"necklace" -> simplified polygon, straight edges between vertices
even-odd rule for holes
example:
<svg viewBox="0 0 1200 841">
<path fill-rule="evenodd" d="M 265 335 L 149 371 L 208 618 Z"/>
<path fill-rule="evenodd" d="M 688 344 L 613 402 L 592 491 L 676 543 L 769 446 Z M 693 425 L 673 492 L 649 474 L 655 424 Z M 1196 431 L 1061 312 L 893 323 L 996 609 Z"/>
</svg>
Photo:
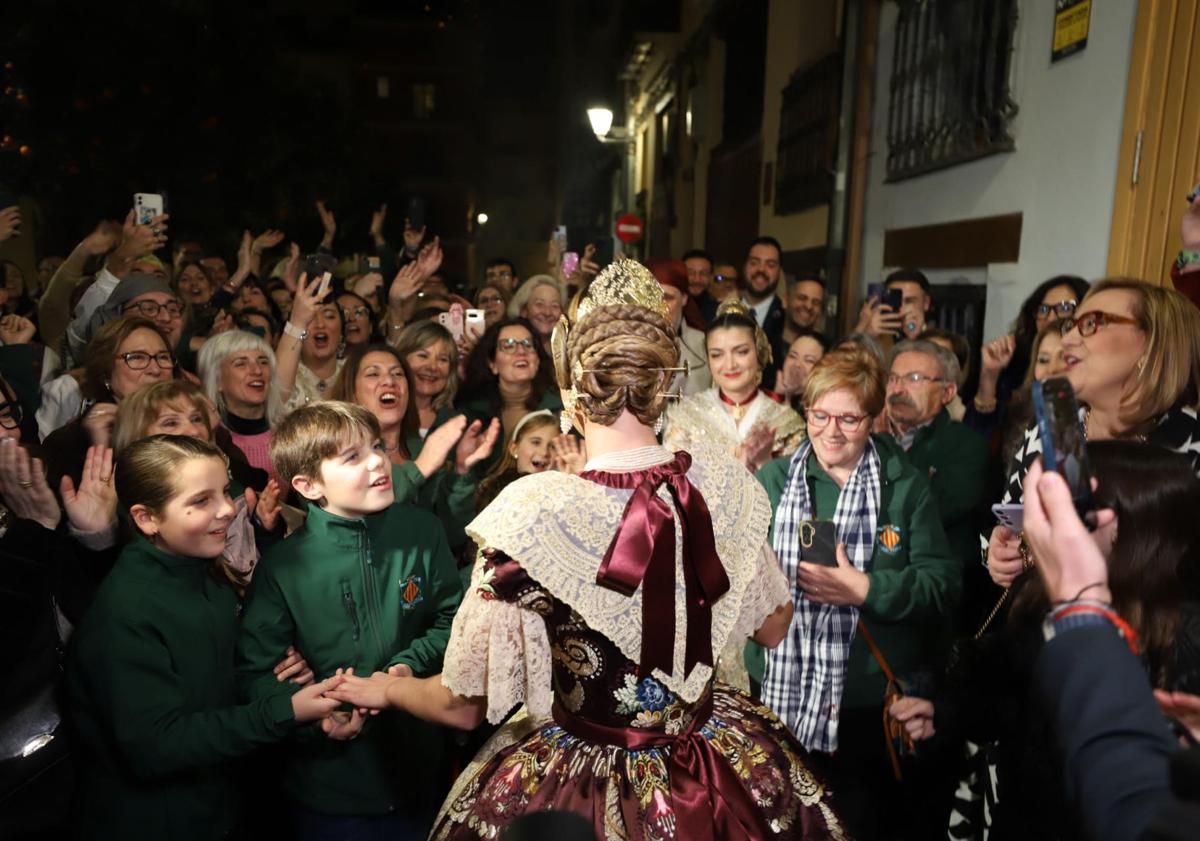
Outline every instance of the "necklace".
<svg viewBox="0 0 1200 841">
<path fill-rule="evenodd" d="M 722 402 L 731 407 L 730 412 L 736 422 L 739 422 L 746 414 L 748 410 L 746 407 L 759 395 L 757 389 L 752 393 L 750 397 L 743 401 L 737 402 L 726 396 L 724 392 L 718 389 L 718 394 Z"/>
</svg>

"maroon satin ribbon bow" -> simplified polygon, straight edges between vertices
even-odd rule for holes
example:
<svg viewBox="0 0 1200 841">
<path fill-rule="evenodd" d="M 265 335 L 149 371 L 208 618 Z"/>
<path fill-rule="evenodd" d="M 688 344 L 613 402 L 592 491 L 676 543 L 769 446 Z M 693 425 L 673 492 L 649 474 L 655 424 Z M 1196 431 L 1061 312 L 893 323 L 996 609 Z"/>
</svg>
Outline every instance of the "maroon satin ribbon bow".
<svg viewBox="0 0 1200 841">
<path fill-rule="evenodd" d="M 580 475 L 607 487 L 634 488 L 617 531 L 598 570 L 597 583 L 630 597 L 642 585 L 642 644 L 639 667 L 644 676 L 656 668 L 672 675 L 675 634 L 675 544 L 672 517 L 667 503 L 656 494 L 665 483 L 679 513 L 682 532 L 687 625 L 685 677 L 698 662 L 712 667 L 711 616 L 712 606 L 731 586 L 715 549 L 710 512 L 699 490 L 685 476 L 692 462 L 689 454 L 680 451 L 672 461 L 646 470 L 621 473 L 586 471 Z"/>
</svg>

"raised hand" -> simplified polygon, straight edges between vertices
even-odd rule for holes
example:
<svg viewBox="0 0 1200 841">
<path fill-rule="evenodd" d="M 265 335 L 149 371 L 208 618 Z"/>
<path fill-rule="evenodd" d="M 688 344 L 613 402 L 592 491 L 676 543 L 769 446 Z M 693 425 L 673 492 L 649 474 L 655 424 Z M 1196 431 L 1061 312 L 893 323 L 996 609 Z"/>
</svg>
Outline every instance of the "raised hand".
<svg viewBox="0 0 1200 841">
<path fill-rule="evenodd" d="M 19 236 L 20 232 L 21 218 L 19 206 L 13 205 L 0 210 L 0 242 L 3 242 L 14 236 Z"/>
<path fill-rule="evenodd" d="M 383 228 L 387 212 L 387 204 L 383 203 L 372 215 L 369 230 L 369 234 L 377 247 L 386 245 L 386 240 L 383 235 Z"/>
<path fill-rule="evenodd" d="M 1016 340 L 1014 335 L 1005 335 L 984 345 L 981 356 L 981 374 L 997 375 L 1006 368 L 1013 358 L 1016 347 Z"/>
<path fill-rule="evenodd" d="M 116 417 L 117 407 L 114 403 L 104 403 L 94 404 L 81 422 L 84 429 L 88 434 L 89 441 L 94 445 L 109 447 Z"/>
<path fill-rule="evenodd" d="M 16 517 L 36 522 L 50 530 L 56 529 L 61 517 L 61 511 L 47 483 L 42 463 L 39 459 L 31 459 L 27 451 L 14 438 L 5 438 L 0 441 L 0 492 L 6 505 Z"/>
<path fill-rule="evenodd" d="M 110 528 L 116 521 L 117 495 L 113 478 L 113 452 L 108 446 L 90 446 L 86 455 L 78 491 L 69 475 L 64 475 L 60 484 L 60 492 L 69 522 L 78 531 L 84 533 L 95 533 Z"/>
<path fill-rule="evenodd" d="M 859 319 L 853 332 L 865 333 L 875 337 L 898 334 L 901 330 L 903 318 L 900 313 L 892 311 L 890 307 L 885 307 L 878 298 L 873 297 L 865 301 L 860 311 Z"/>
<path fill-rule="evenodd" d="M 443 254 L 440 244 L 440 238 L 436 236 L 423 247 L 418 254 L 415 262 L 421 272 L 423 281 L 437 273 L 443 261 Z"/>
<path fill-rule="evenodd" d="M 301 249 L 297 243 L 293 242 L 289 244 L 289 254 L 285 263 L 282 275 L 282 279 L 288 290 L 294 293 L 297 287 L 297 283 L 300 272 Z"/>
<path fill-rule="evenodd" d="M 284 240 L 285 235 L 284 232 L 276 229 L 269 229 L 253 238 L 251 245 L 251 253 L 255 255 L 261 255 L 264 251 L 274 247 Z"/>
<path fill-rule="evenodd" d="M 755 472 L 768 461 L 775 444 L 775 430 L 763 424 L 755 424 L 749 431 L 739 446 L 735 454 L 751 472 Z"/>
<path fill-rule="evenodd" d="M 579 263 L 579 272 L 584 276 L 593 276 L 599 273 L 601 267 L 593 260 L 596 250 L 596 245 L 592 243 L 588 243 L 585 247 Z"/>
<path fill-rule="evenodd" d="M 550 447 L 552 459 L 552 469 L 561 472 L 576 475 L 582 472 L 587 462 L 585 443 L 571 434 L 561 434 L 550 441 Z"/>
<path fill-rule="evenodd" d="M 444 465 L 461 438 L 468 425 L 466 415 L 458 415 L 448 420 L 427 434 L 420 452 L 414 461 L 415 465 L 426 478 L 432 475 Z"/>
<path fill-rule="evenodd" d="M 106 254 L 114 249 L 120 241 L 122 236 L 122 226 L 114 221 L 110 220 L 103 220 L 98 224 L 97 228 L 81 241 L 80 246 L 86 254 L 96 256 Z"/>
<path fill-rule="evenodd" d="M 314 674 L 304 658 L 293 646 L 289 646 L 284 657 L 273 669 L 277 682 L 287 681 L 296 685 L 305 686 L 313 682 Z"/>
<path fill-rule="evenodd" d="M 291 700 L 295 720 L 300 723 L 321 720 L 323 731 L 325 728 L 325 720 L 332 715 L 336 715 L 335 711 L 341 702 L 327 695 L 341 685 L 343 678 L 339 675 L 304 687 L 293 694 Z"/>
<path fill-rule="evenodd" d="M 30 320 L 14 314 L 10 314 L 0 317 L 0 340 L 5 345 L 16 345 L 28 343 L 37 330 Z"/>
<path fill-rule="evenodd" d="M 422 273 L 420 265 L 417 261 L 412 261 L 401 267 L 391 284 L 388 294 L 389 306 L 399 307 L 416 295 L 425 279 Z"/>
<path fill-rule="evenodd" d="M 262 526 L 268 531 L 273 531 L 278 523 L 278 518 L 282 509 L 280 502 L 281 493 L 279 483 L 274 479 L 270 479 L 261 495 L 257 495 L 251 488 L 246 488 L 245 497 L 249 510 L 252 510 Z"/>
<path fill-rule="evenodd" d="M 309 281 L 306 273 L 301 273 L 293 299 L 291 315 L 289 321 L 301 329 L 306 329 L 325 298 L 329 293 L 330 289 L 321 290 L 322 278 L 316 276 Z"/>
<path fill-rule="evenodd" d="M 335 216 L 326 206 L 324 200 L 316 200 L 315 205 L 318 213 L 324 230 L 324 235 L 320 244 L 326 248 L 331 248 L 337 228 Z"/>
<path fill-rule="evenodd" d="M 215 316 L 212 326 L 208 334 L 209 338 L 215 336 L 220 333 L 232 330 L 236 327 L 235 320 L 232 314 L 221 308 Z"/>
<path fill-rule="evenodd" d="M 491 455 L 500 432 L 500 420 L 494 417 L 485 431 L 481 420 L 474 421 L 466 428 L 457 444 L 455 452 L 455 470 L 458 475 L 465 475 L 477 464 Z"/>
</svg>

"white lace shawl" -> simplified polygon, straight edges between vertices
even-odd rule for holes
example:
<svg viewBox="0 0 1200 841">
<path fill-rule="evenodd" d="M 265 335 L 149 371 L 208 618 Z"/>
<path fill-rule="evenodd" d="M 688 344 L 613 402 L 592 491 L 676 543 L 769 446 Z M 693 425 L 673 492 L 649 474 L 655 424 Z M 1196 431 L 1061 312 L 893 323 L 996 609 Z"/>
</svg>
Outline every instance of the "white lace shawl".
<svg viewBox="0 0 1200 841">
<path fill-rule="evenodd" d="M 740 443 L 755 425 L 762 424 L 775 429 L 775 443 L 773 451 L 781 455 L 791 455 L 805 438 L 805 425 L 802 417 L 789 406 L 779 403 L 760 392 L 747 408 L 746 415 L 737 423 L 721 403 L 718 389 L 714 386 L 708 390 L 687 396 L 670 406 L 666 414 L 663 441 L 671 449 L 691 452 L 706 445 L 718 447 L 729 455 L 734 455 Z"/>
<path fill-rule="evenodd" d="M 516 561 L 549 593 L 572 608 L 591 628 L 607 636 L 625 656 L 636 662 L 640 658 L 642 633 L 642 588 L 629 597 L 596 584 L 596 571 L 616 531 L 631 490 L 608 488 L 573 475 L 549 472 L 527 476 L 511 484 L 466 529 L 480 547 L 497 549 Z M 744 467 L 720 452 L 710 449 L 696 454 L 687 478 L 702 492 L 712 515 L 716 548 L 730 582 L 730 589 L 713 607 L 711 640 L 714 656 L 744 643 L 776 608 L 790 600 L 790 588 L 766 539 L 772 511 L 765 492 Z M 488 696 L 488 721 L 497 722 L 515 705 L 524 701 L 533 717 L 549 716 L 552 698 L 551 651 L 543 618 L 533 611 L 506 601 L 482 598 L 479 588 L 484 569 L 482 554 L 477 558 L 471 586 L 455 618 L 444 662 L 443 684 L 460 696 Z M 681 542 L 676 521 L 676 630 L 672 676 L 656 669 L 653 675 L 690 704 L 699 699 L 713 673 L 713 668 L 699 663 L 685 676 L 686 615 Z M 624 469 L 644 468 L 669 460 L 671 452 L 654 446 L 654 460 L 642 465 L 623 464 Z"/>
</svg>

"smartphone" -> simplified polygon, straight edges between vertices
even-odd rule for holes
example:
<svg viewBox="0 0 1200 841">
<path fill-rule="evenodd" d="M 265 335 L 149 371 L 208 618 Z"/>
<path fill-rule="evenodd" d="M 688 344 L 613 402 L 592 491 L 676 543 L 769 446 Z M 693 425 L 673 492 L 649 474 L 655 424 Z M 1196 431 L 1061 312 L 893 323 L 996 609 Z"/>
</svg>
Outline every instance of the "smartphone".
<svg viewBox="0 0 1200 841">
<path fill-rule="evenodd" d="M 139 225 L 148 225 L 154 217 L 162 215 L 165 211 L 166 202 L 164 194 L 154 193 L 134 193 L 135 224 Z"/>
<path fill-rule="evenodd" d="M 838 567 L 836 552 L 837 542 L 836 527 L 833 521 L 803 521 L 800 526 L 801 560 L 827 567 Z"/>
<path fill-rule="evenodd" d="M 889 288 L 883 290 L 881 294 L 881 303 L 889 308 L 896 313 L 900 313 L 903 302 L 903 291 L 898 288 Z"/>
<path fill-rule="evenodd" d="M 576 271 L 580 262 L 580 256 L 578 252 L 564 252 L 562 259 L 562 271 L 564 276 L 568 277 Z"/>
<path fill-rule="evenodd" d="M 1090 530 L 1095 530 L 1094 505 L 1084 429 L 1080 417 L 1078 405 L 1070 382 L 1064 377 L 1054 377 L 1041 381 L 1034 381 L 1032 389 L 1032 399 L 1041 440 L 1045 470 L 1056 470 L 1066 480 L 1078 514 Z"/>
<path fill-rule="evenodd" d="M 1019 503 L 993 504 L 991 510 L 999 523 L 1006 526 L 1019 535 L 1023 530 L 1023 504 Z"/>
<path fill-rule="evenodd" d="M 379 273 L 381 263 L 379 257 L 375 255 L 370 255 L 363 258 L 360 267 L 360 273 Z"/>
<path fill-rule="evenodd" d="M 408 227 L 415 231 L 419 231 L 425 227 L 425 204 L 424 199 L 417 197 L 411 197 L 408 202 L 406 212 L 406 216 Z"/>
<path fill-rule="evenodd" d="M 568 241 L 567 228 L 564 224 L 556 227 L 555 231 L 553 232 L 552 237 L 557 244 L 560 253 L 565 253 L 568 246 Z"/>
<path fill-rule="evenodd" d="M 463 338 L 464 324 L 464 310 L 461 304 L 455 303 L 450 306 L 449 311 L 440 313 L 437 318 L 438 322 L 450 332 L 455 342 L 459 342 Z"/>
<path fill-rule="evenodd" d="M 882 297 L 882 290 L 883 288 L 881 283 L 876 282 L 874 283 L 869 283 L 867 287 L 867 292 L 866 296 L 868 300 L 873 299 L 879 301 Z"/>
<path fill-rule="evenodd" d="M 466 336 L 476 339 L 480 338 L 486 329 L 484 309 L 465 309 L 465 326 L 464 328 Z"/>
<path fill-rule="evenodd" d="M 329 254 L 319 253 L 307 255 L 305 272 L 309 281 L 317 277 L 321 277 L 321 285 L 318 289 L 318 295 L 324 295 L 328 290 L 336 264 L 336 258 Z"/>
</svg>

